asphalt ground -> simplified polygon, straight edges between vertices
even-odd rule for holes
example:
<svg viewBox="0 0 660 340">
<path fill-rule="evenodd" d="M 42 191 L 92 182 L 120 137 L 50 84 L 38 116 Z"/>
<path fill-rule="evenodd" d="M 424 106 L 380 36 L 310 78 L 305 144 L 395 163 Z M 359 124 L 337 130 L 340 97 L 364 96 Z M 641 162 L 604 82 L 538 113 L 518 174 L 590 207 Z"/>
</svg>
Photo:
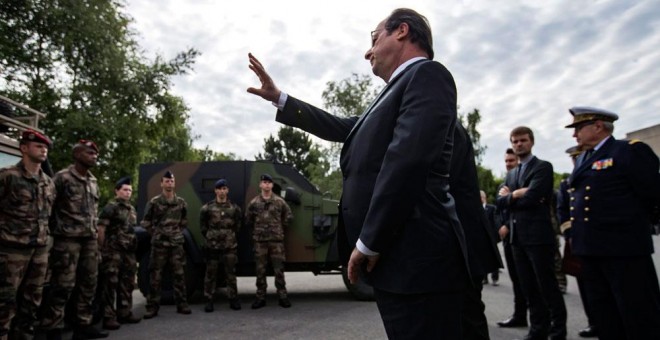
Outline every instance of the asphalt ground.
<svg viewBox="0 0 660 340">
<path fill-rule="evenodd" d="M 315 276 L 310 273 L 286 273 L 287 286 L 293 307 L 285 309 L 278 306 L 272 277 L 267 278 L 269 284 L 267 306 L 257 310 L 250 309 L 255 290 L 255 277 L 238 277 L 239 295 L 244 308 L 239 311 L 230 310 L 222 291 L 217 295 L 214 313 L 204 313 L 204 303 L 198 294 L 191 302 L 192 315 L 177 315 L 175 306 L 162 306 L 159 315 L 155 318 L 132 325 L 123 325 L 121 329 L 111 332 L 110 338 L 115 339 L 387 339 L 375 302 L 355 301 L 345 288 L 340 275 L 329 275 Z M 485 304 L 491 340 L 506 340 L 522 338 L 527 332 L 526 328 L 505 329 L 497 327 L 495 323 L 510 316 L 513 306 L 513 297 L 511 285 L 506 269 L 502 269 L 498 286 L 486 285 L 483 290 L 483 300 Z M 568 292 L 564 296 L 568 313 L 568 339 L 581 339 L 576 333 L 587 325 L 575 279 L 568 276 Z M 136 290 L 134 294 L 134 313 L 141 316 L 144 312 L 145 298 Z M 660 255 L 654 254 L 656 271 L 660 272 Z M 660 238 L 654 237 L 655 248 L 660 250 Z"/>
</svg>

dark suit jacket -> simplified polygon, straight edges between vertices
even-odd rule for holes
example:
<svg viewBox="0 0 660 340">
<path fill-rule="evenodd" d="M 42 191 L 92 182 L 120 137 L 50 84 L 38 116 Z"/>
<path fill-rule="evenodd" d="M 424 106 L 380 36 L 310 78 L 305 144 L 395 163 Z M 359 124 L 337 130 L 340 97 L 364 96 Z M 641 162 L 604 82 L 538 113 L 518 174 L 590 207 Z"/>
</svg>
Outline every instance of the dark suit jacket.
<svg viewBox="0 0 660 340">
<path fill-rule="evenodd" d="M 652 207 L 660 198 L 660 179 L 658 158 L 646 144 L 639 142 L 618 141 L 611 137 L 587 159 L 578 159 L 579 165 L 575 168 L 568 181 L 571 211 L 570 209 L 572 248 L 575 255 L 597 256 L 631 256 L 652 254 L 653 246 L 650 232 Z"/>
<path fill-rule="evenodd" d="M 501 223 L 500 215 L 498 211 L 496 206 L 492 204 L 486 204 L 485 208 L 484 208 L 487 219 L 489 229 L 494 236 L 496 236 L 497 242 L 499 242 L 498 232 L 499 228 L 502 224 Z"/>
<path fill-rule="evenodd" d="M 501 257 L 497 248 L 494 231 L 481 204 L 476 165 L 472 143 L 465 128 L 458 122 L 454 136 L 454 149 L 451 161 L 450 180 L 450 192 L 456 202 L 456 208 L 458 216 L 464 231 L 467 245 L 469 265 L 471 274 L 477 277 L 485 275 L 503 267 Z"/>
<path fill-rule="evenodd" d="M 556 244 L 555 234 L 550 215 L 550 204 L 553 197 L 553 167 L 549 162 L 541 160 L 533 156 L 519 177 L 519 167 L 508 172 L 504 184 L 509 187 L 511 194 L 497 197 L 497 206 L 501 209 L 508 209 L 510 217 L 511 236 L 510 241 L 515 245 L 529 245 Z M 523 187 L 529 188 L 524 196 L 515 200 L 512 197 L 512 192 Z"/>
<path fill-rule="evenodd" d="M 456 91 L 453 79 L 449 71 L 437 62 L 425 60 L 414 63 L 391 81 L 361 117 L 340 118 L 290 96 L 282 111 L 278 111 L 276 119 L 281 123 L 300 128 L 326 140 L 344 142 L 340 162 L 344 178 L 341 211 L 348 246 L 353 247 L 358 238 L 370 249 L 381 254 L 379 261 L 367 278 L 375 288 L 396 293 L 450 292 L 463 289 L 466 278 L 466 252 L 464 236 L 455 211 L 454 200 L 449 194 L 448 178 L 456 118 Z"/>
</svg>

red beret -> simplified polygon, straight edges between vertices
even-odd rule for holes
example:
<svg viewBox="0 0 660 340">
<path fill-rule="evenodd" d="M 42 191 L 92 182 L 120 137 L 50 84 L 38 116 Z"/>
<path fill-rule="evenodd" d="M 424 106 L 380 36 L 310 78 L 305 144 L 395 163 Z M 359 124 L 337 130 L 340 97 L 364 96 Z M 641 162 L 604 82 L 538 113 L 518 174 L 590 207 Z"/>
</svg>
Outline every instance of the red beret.
<svg viewBox="0 0 660 340">
<path fill-rule="evenodd" d="M 78 144 L 85 147 L 90 148 L 97 152 L 97 153 L 99 152 L 99 148 L 97 146 L 93 141 L 89 140 L 88 140 L 83 139 L 79 140 Z"/>
<path fill-rule="evenodd" d="M 22 144 L 29 142 L 36 142 L 43 143 L 50 147 L 52 143 L 52 141 L 45 135 L 36 131 L 31 129 L 26 129 L 22 134 L 22 136 L 20 142 Z"/>
</svg>

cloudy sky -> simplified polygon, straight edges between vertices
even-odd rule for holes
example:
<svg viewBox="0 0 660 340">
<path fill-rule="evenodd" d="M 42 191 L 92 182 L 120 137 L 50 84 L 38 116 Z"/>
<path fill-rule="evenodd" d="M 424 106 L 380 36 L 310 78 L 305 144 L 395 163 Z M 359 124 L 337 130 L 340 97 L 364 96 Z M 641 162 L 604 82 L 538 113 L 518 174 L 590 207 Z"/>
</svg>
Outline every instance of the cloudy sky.
<svg viewBox="0 0 660 340">
<path fill-rule="evenodd" d="M 553 163 L 557 172 L 570 172 L 571 166 L 564 150 L 574 144 L 571 130 L 562 128 L 571 121 L 568 108 L 575 106 L 596 106 L 616 112 L 621 118 L 616 122 L 615 137 L 624 138 L 626 133 L 660 123 L 660 0 L 632 1 L 622 0 L 516 1 L 512 0 L 482 1 L 353 0 L 305 1 L 127 0 L 126 12 L 134 19 L 133 28 L 147 57 L 162 56 L 169 59 L 191 46 L 202 52 L 191 74 L 175 78 L 174 92 L 183 97 L 190 108 L 193 132 L 201 136 L 194 145 L 251 159 L 262 150 L 264 137 L 277 132 L 280 125 L 274 121 L 275 109 L 271 104 L 246 92 L 247 87 L 260 85 L 248 67 L 247 54 L 251 52 L 260 58 L 280 89 L 320 107 L 326 82 L 343 80 L 353 73 L 371 75 L 370 65 L 363 57 L 370 44 L 369 32 L 396 7 L 410 7 L 428 17 L 434 34 L 435 59 L 452 71 L 458 90 L 459 113 L 480 109 L 482 142 L 488 147 L 483 163 L 498 175 L 503 173 L 503 154 L 508 145 L 508 133 L 514 126 L 527 125 L 536 132 L 534 154 Z M 374 83 L 381 85 L 383 80 L 374 77 Z"/>
</svg>

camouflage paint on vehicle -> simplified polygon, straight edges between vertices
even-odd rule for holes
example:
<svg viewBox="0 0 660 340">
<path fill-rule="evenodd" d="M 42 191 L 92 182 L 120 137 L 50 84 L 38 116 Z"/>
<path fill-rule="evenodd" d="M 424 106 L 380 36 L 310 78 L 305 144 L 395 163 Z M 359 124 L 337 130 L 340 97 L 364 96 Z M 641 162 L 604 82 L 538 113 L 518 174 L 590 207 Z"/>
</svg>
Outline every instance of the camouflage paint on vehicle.
<svg viewBox="0 0 660 340">
<path fill-rule="evenodd" d="M 228 182 L 230 200 L 240 206 L 243 212 L 251 199 L 259 194 L 260 174 L 267 173 L 272 176 L 274 185 L 273 191 L 287 201 L 293 213 L 293 220 L 285 231 L 286 263 L 286 271 L 310 271 L 316 273 L 341 269 L 337 255 L 335 237 L 337 222 L 337 201 L 327 199 L 303 176 L 289 165 L 279 164 L 263 161 L 220 161 L 218 162 L 184 162 L 149 164 L 140 165 L 137 208 L 139 221 L 142 218 L 146 204 L 151 197 L 161 193 L 160 183 L 163 173 L 168 170 L 174 173 L 176 181 L 176 194 L 185 199 L 188 205 L 188 228 L 194 244 L 185 246 L 194 246 L 199 251 L 204 242 L 199 225 L 199 211 L 206 202 L 214 199 L 214 183 L 221 178 L 225 178 Z M 244 226 L 237 235 L 239 261 L 236 269 L 239 276 L 254 275 L 254 256 L 250 230 Z M 203 265 L 203 258 L 189 254 L 193 263 Z M 198 270 L 201 274 L 203 279 L 203 270 Z"/>
</svg>

